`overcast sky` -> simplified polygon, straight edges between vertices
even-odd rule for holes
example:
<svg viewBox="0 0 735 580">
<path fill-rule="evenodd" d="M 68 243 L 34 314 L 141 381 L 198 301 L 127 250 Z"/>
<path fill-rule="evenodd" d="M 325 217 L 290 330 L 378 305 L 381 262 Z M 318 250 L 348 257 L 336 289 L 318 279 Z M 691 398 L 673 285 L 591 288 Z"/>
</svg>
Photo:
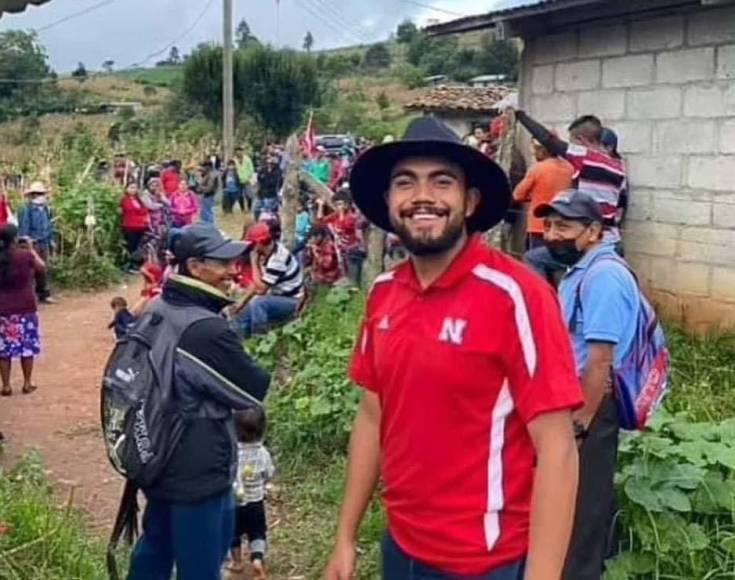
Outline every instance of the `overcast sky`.
<svg viewBox="0 0 735 580">
<path fill-rule="evenodd" d="M 203 41 L 220 41 L 221 35 L 222 0 L 52 0 L 48 4 L 31 8 L 19 15 L 4 15 L 0 21 L 0 29 L 36 29 L 49 55 L 52 67 L 59 72 L 71 71 L 80 60 L 90 69 L 99 69 L 102 62 L 111 58 L 120 68 L 146 60 L 147 67 L 166 57 L 152 55 L 175 41 L 183 54 Z M 384 39 L 394 30 L 398 22 L 410 16 L 419 24 L 424 24 L 430 19 L 446 20 L 458 17 L 451 14 L 466 15 L 482 13 L 517 0 L 281 0 L 278 10 L 276 0 L 234 0 L 236 22 L 245 17 L 256 36 L 265 42 L 300 48 L 307 30 L 312 32 L 316 42 L 315 49 L 328 48 Z M 202 18 L 190 32 L 178 40 L 197 20 L 203 14 Z M 416 4 L 430 5 L 447 12 L 423 8 Z M 90 9 L 89 13 L 74 16 L 74 14 Z"/>
</svg>

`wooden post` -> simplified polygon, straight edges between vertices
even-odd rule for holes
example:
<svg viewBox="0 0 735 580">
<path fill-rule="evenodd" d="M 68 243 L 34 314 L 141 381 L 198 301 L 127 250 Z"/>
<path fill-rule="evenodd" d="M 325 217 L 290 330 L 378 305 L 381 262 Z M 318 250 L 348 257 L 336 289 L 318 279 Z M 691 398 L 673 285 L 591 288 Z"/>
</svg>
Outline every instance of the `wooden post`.
<svg viewBox="0 0 735 580">
<path fill-rule="evenodd" d="M 364 270 L 363 281 L 364 287 L 369 288 L 377 276 L 384 271 L 384 256 L 386 233 L 375 225 L 371 225 L 366 233 L 367 257 Z"/>
<path fill-rule="evenodd" d="M 300 188 L 299 170 L 302 163 L 302 154 L 300 149 L 298 136 L 294 134 L 288 140 L 286 146 L 289 161 L 284 178 L 282 224 L 281 222 L 284 243 L 289 248 L 293 246 L 295 238 L 295 226 Z"/>
<path fill-rule="evenodd" d="M 516 144 L 516 130 L 517 126 L 514 112 L 509 109 L 503 113 L 505 119 L 504 128 L 496 158 L 498 164 L 509 178 Z M 486 240 L 492 245 L 498 247 L 507 253 L 510 249 L 511 225 L 502 222 L 486 233 Z"/>
</svg>

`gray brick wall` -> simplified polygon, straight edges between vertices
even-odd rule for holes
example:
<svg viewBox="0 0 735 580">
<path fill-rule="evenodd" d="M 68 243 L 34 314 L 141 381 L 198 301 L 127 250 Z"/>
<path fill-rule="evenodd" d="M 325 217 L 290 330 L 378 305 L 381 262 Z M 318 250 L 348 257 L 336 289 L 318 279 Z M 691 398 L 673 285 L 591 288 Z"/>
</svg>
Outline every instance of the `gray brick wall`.
<svg viewBox="0 0 735 580">
<path fill-rule="evenodd" d="M 588 28 L 527 40 L 523 63 L 522 105 L 534 116 L 557 130 L 579 114 L 594 113 L 619 133 L 622 154 L 626 157 L 632 189 L 631 205 L 625 238 L 628 256 L 649 288 L 669 307 L 674 306 L 683 320 L 696 328 L 717 325 L 735 326 L 735 6 L 703 9 L 690 13 L 597 28 Z"/>
</svg>

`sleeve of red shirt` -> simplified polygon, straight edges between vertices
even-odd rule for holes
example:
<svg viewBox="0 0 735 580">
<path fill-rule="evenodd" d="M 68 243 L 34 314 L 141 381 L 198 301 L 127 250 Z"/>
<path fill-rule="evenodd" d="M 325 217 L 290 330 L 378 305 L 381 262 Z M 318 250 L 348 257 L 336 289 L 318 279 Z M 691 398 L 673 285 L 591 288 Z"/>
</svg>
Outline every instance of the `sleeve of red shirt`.
<svg viewBox="0 0 735 580">
<path fill-rule="evenodd" d="M 559 304 L 552 290 L 540 282 L 524 293 L 528 324 L 524 323 L 524 316 L 516 304 L 515 326 L 518 330 L 516 337 L 511 337 L 508 342 L 507 372 L 512 397 L 521 419 L 527 424 L 540 414 L 567 409 L 575 409 L 583 405 L 583 394 L 576 373 L 568 331 L 562 319 Z"/>
<path fill-rule="evenodd" d="M 374 365 L 373 348 L 372 341 L 373 325 L 371 321 L 370 310 L 370 302 L 368 298 L 365 316 L 361 324 L 352 356 L 348 369 L 349 378 L 356 384 L 365 389 L 374 392 L 379 392 L 379 386 L 376 379 Z"/>
</svg>

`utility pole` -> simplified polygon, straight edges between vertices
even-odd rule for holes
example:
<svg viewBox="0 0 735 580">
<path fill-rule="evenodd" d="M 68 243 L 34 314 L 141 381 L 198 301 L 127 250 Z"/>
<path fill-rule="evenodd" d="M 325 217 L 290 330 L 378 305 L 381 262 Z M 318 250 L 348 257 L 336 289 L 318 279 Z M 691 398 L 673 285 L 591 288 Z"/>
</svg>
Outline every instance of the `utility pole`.
<svg viewBox="0 0 735 580">
<path fill-rule="evenodd" d="M 223 161 L 225 164 L 233 157 L 234 151 L 234 91 L 233 68 L 233 5 L 232 0 L 224 0 L 223 51 Z"/>
</svg>

